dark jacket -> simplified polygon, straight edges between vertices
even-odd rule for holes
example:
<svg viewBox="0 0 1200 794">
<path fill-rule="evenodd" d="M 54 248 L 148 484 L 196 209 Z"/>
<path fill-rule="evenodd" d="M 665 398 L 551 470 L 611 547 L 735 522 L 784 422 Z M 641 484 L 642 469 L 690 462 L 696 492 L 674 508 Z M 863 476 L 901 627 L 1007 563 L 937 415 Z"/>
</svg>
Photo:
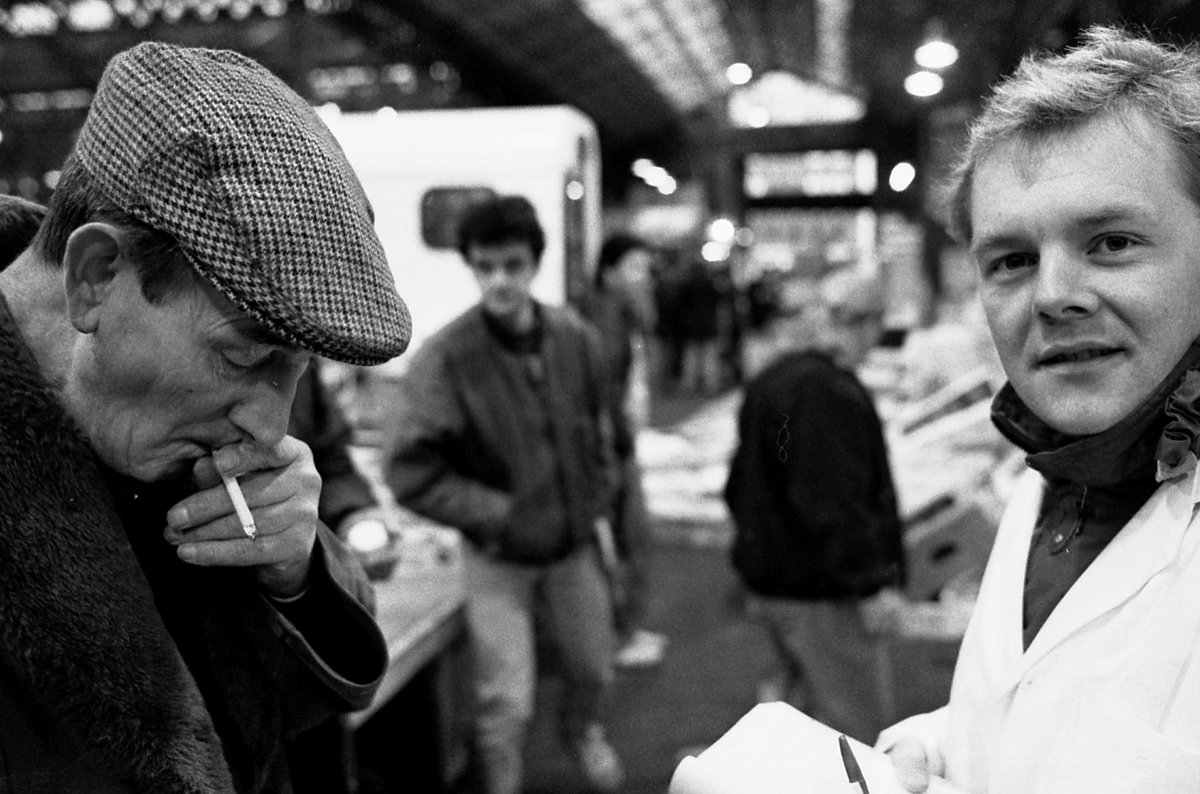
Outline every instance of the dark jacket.
<svg viewBox="0 0 1200 794">
<path fill-rule="evenodd" d="M 854 375 L 818 352 L 786 353 L 747 384 L 738 419 L 739 444 L 732 461 L 724 494 L 737 528 L 731 558 L 749 589 L 766 596 L 813 600 L 868 596 L 886 585 L 901 584 L 903 573 L 901 529 L 882 427 L 870 396 Z"/>
<path fill-rule="evenodd" d="M 292 606 L 277 605 L 260 592 L 249 570 L 188 566 L 162 538 L 166 512 L 191 486 L 148 486 L 107 474 L 45 384 L 0 297 L 0 524 L 0 793 L 27 794 L 58 792 L 290 792 L 284 738 L 332 713 L 364 707 L 370 700 L 386 666 L 386 646 L 363 602 L 370 602 L 366 582 L 340 543 L 321 527 L 309 592 Z"/>
<path fill-rule="evenodd" d="M 436 521 L 460 529 L 467 539 L 505 559 L 531 563 L 553 562 L 592 539 L 597 517 L 610 514 L 614 475 L 606 385 L 597 334 L 568 308 L 540 307 L 542 326 L 540 351 L 522 354 L 502 342 L 487 323 L 478 305 L 444 326 L 417 350 L 399 383 L 386 477 L 401 504 Z"/>
<path fill-rule="evenodd" d="M 608 400 L 613 409 L 615 453 L 622 459 L 628 458 L 635 453 L 636 434 L 632 418 L 627 414 L 625 407 L 631 383 L 635 336 L 648 330 L 633 301 L 624 293 L 614 289 L 598 289 L 580 302 L 581 315 L 596 328 L 600 338 L 608 380 Z"/>
<path fill-rule="evenodd" d="M 320 363 L 313 361 L 298 382 L 288 427 L 288 434 L 302 440 L 310 447 L 315 465 L 322 479 L 322 486 L 318 510 L 321 521 L 340 534 L 342 521 L 357 511 L 378 506 L 367 480 L 356 467 L 349 452 L 352 436 L 352 430 L 346 417 L 334 397 L 320 380 Z"/>
</svg>

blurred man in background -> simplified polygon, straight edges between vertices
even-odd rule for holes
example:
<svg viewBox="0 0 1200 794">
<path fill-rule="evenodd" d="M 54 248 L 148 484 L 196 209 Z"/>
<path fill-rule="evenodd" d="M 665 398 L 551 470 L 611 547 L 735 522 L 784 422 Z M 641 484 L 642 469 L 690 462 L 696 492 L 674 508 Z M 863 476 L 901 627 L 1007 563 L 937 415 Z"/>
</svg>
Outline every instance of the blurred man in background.
<svg viewBox="0 0 1200 794">
<path fill-rule="evenodd" d="M 900 523 L 883 430 L 871 396 L 854 374 L 881 333 L 884 304 L 878 282 L 843 270 L 821 284 L 825 319 L 799 318 L 800 328 L 817 334 L 807 340 L 788 335 L 789 318 L 778 319 L 779 355 L 747 384 L 738 419 L 739 438 L 724 493 L 737 530 L 731 558 L 749 592 L 748 609 L 766 628 L 778 651 L 783 669 L 782 682 L 763 699 L 784 699 L 819 720 L 863 741 L 871 741 L 892 717 L 879 687 L 884 647 L 878 624 L 897 599 L 904 572 Z"/>
<path fill-rule="evenodd" d="M 523 197 L 507 195 L 473 206 L 462 219 L 458 247 L 480 286 L 481 301 L 424 342 L 400 381 L 392 449 L 385 461 L 387 482 L 401 504 L 438 522 L 460 529 L 465 538 L 468 634 L 472 642 L 477 758 L 487 794 L 517 794 L 522 790 L 524 741 L 535 708 L 537 647 L 543 644 L 557 652 L 564 680 L 561 733 L 591 787 L 608 791 L 618 789 L 624 776 L 621 764 L 606 736 L 603 708 L 613 676 L 614 631 L 610 587 L 597 542 L 597 526 L 609 522 L 615 478 L 608 428 L 611 420 L 603 356 L 596 331 L 570 310 L 543 305 L 531 293 L 546 238 L 532 205 Z"/>
<path fill-rule="evenodd" d="M 647 569 L 651 526 L 636 452 L 637 434 L 648 418 L 649 368 L 647 360 L 648 341 L 656 322 L 651 270 L 654 254 L 649 245 L 635 236 L 614 233 L 603 242 L 597 264 L 595 287 L 581 305 L 582 314 L 599 330 L 608 371 L 614 427 L 614 445 L 620 471 L 614 514 L 615 549 L 619 558 L 614 606 L 619 640 L 616 662 L 619 667 L 634 668 L 651 667 L 661 663 L 667 643 L 667 636 L 644 628 L 648 596 Z"/>
</svg>

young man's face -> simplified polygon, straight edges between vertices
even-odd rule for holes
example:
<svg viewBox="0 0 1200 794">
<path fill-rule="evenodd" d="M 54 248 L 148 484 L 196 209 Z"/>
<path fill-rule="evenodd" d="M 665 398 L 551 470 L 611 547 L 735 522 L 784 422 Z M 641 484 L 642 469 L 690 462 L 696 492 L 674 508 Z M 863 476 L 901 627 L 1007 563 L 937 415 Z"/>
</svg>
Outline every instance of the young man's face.
<svg viewBox="0 0 1200 794">
<path fill-rule="evenodd" d="M 481 290 L 481 304 L 488 314 L 514 330 L 525 330 L 533 320 L 532 297 L 532 283 L 537 273 L 538 263 L 528 242 L 522 241 L 509 241 L 496 244 L 473 244 L 468 246 L 466 259 Z"/>
<path fill-rule="evenodd" d="M 1018 139 L 1006 141 L 980 161 L 971 186 L 972 254 L 978 269 L 981 299 L 1003 367 L 1017 393 L 1038 416 L 1059 431 L 1076 435 L 1094 434 L 1112 427 L 1150 395 L 1200 333 L 1200 209 L 1184 188 L 1178 153 L 1166 134 L 1139 116 L 1125 119 L 1107 115 L 1034 142 Z"/>
<path fill-rule="evenodd" d="M 230 443 L 252 441 L 271 446 L 284 437 L 297 382 L 311 355 L 274 342 L 259 323 L 238 310 L 211 286 L 197 281 L 161 303 L 149 303 L 142 294 L 140 282 L 131 267 L 124 267 L 113 278 L 103 300 L 95 306 L 95 327 L 80 338 L 67 389 L 72 412 L 102 459 L 117 471 L 144 481 L 187 475 L 196 459 Z"/>
</svg>

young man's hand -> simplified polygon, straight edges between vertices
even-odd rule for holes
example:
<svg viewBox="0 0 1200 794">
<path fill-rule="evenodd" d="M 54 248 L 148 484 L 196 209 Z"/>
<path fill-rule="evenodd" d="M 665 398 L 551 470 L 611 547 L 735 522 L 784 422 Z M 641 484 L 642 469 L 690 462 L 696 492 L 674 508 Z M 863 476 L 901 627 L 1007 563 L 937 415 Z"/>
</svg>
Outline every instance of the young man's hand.
<svg viewBox="0 0 1200 794">
<path fill-rule="evenodd" d="M 915 739 L 901 739 L 886 752 L 896 769 L 897 779 L 903 788 L 912 794 L 923 794 L 929 787 L 931 774 L 926 752 L 921 742 Z"/>
</svg>

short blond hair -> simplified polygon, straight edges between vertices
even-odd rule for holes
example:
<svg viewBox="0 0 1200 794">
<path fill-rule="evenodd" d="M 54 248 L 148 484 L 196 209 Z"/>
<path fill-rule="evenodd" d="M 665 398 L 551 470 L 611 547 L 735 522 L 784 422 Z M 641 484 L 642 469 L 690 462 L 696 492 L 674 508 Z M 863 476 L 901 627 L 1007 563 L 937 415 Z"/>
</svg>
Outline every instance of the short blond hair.
<svg viewBox="0 0 1200 794">
<path fill-rule="evenodd" d="M 953 172 L 949 186 L 950 233 L 960 241 L 969 242 L 972 236 L 970 197 L 972 179 L 978 163 L 1001 143 L 1016 138 L 1037 138 L 1077 126 L 1105 114 L 1139 114 L 1163 129 L 1175 143 L 1187 193 L 1200 205 L 1200 55 L 1194 45 L 1174 45 L 1152 41 L 1147 35 L 1112 26 L 1095 26 L 1084 32 L 1080 45 L 1062 54 L 1040 53 L 1026 55 L 1014 72 L 998 85 L 970 129 L 968 144 Z"/>
</svg>

